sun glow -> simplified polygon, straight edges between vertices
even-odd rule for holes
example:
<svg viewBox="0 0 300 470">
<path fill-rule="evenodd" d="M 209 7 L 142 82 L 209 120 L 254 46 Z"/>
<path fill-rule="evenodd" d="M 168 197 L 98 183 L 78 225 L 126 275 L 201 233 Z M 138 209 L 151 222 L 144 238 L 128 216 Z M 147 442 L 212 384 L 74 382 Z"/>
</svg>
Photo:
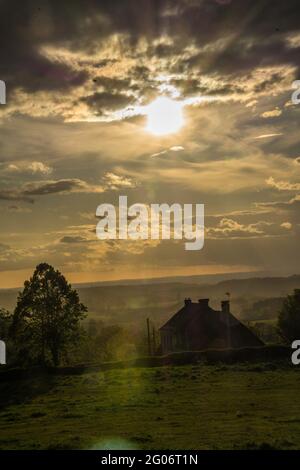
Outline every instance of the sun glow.
<svg viewBox="0 0 300 470">
<path fill-rule="evenodd" d="M 180 130 L 184 123 L 183 115 L 182 111 L 183 103 L 171 99 L 166 97 L 159 97 L 147 106 L 147 130 L 152 134 L 159 136 L 175 133 Z"/>
</svg>

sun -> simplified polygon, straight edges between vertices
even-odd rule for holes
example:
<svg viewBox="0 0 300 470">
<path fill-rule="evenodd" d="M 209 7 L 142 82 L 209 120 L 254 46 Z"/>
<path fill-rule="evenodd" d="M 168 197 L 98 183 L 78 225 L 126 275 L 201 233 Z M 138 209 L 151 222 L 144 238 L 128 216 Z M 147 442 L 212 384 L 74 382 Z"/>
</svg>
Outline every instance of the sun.
<svg viewBox="0 0 300 470">
<path fill-rule="evenodd" d="M 166 97 L 159 97 L 148 105 L 146 110 L 147 120 L 147 130 L 152 134 L 159 136 L 175 133 L 180 130 L 184 123 L 183 115 L 182 110 L 183 105 L 179 102 Z"/>
</svg>

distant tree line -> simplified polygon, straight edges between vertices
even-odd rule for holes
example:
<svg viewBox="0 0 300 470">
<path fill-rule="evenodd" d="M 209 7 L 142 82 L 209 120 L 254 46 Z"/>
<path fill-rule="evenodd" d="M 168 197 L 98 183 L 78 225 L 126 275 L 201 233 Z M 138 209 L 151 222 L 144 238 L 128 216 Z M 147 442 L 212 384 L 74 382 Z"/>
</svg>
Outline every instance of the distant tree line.
<svg viewBox="0 0 300 470">
<path fill-rule="evenodd" d="M 295 289 L 293 294 L 287 296 L 284 300 L 283 305 L 279 314 L 278 321 L 278 330 L 281 337 L 284 342 L 291 344 L 295 340 L 300 340 L 300 289 Z"/>
</svg>

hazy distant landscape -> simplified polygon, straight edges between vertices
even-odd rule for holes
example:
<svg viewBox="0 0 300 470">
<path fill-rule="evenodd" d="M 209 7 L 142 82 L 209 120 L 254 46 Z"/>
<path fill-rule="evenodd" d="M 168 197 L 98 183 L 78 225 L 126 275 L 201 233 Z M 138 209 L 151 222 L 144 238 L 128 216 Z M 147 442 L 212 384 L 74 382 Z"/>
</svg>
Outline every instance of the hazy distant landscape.
<svg viewBox="0 0 300 470">
<path fill-rule="evenodd" d="M 195 300 L 199 298 L 208 297 L 212 306 L 218 309 L 221 301 L 229 291 L 230 295 L 232 314 L 244 321 L 250 321 L 275 320 L 281 307 L 283 297 L 290 293 L 300 286 L 300 274 L 287 277 L 255 277 L 243 279 L 228 279 L 220 281 L 202 282 L 200 276 L 182 278 L 173 282 L 168 279 L 153 281 L 132 281 L 128 283 L 99 283 L 95 285 L 76 285 L 81 300 L 88 308 L 88 318 L 95 318 L 109 324 L 117 324 L 144 328 L 146 318 L 149 317 L 158 327 L 180 308 L 185 297 L 190 297 Z M 11 311 L 15 308 L 18 289 L 0 289 L 0 306 Z"/>
</svg>

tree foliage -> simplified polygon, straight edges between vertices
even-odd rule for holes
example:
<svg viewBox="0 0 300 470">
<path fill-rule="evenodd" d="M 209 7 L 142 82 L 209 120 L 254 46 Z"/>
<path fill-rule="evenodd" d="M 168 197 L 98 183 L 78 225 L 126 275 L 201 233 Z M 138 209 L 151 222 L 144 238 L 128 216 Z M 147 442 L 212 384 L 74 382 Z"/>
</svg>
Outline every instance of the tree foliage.
<svg viewBox="0 0 300 470">
<path fill-rule="evenodd" d="M 17 338 L 20 346 L 20 353 L 29 356 L 31 360 L 44 364 L 50 360 L 55 366 L 59 365 L 64 354 L 70 345 L 74 345 L 80 338 L 80 320 L 85 317 L 87 309 L 80 301 L 77 291 L 68 283 L 63 275 L 47 263 L 43 263 L 38 265 L 29 281 L 25 281 L 23 291 L 19 294 L 13 318 L 12 331 L 14 338 Z"/>
<path fill-rule="evenodd" d="M 12 316 L 9 311 L 5 310 L 7 309 L 0 308 L 0 339 L 7 341 L 9 337 L 10 330 L 12 321 Z"/>
<path fill-rule="evenodd" d="M 295 289 L 293 295 L 288 295 L 284 300 L 282 308 L 279 314 L 278 321 L 278 329 L 281 336 L 285 342 L 291 343 L 296 339 L 300 339 L 300 289 Z"/>
</svg>

